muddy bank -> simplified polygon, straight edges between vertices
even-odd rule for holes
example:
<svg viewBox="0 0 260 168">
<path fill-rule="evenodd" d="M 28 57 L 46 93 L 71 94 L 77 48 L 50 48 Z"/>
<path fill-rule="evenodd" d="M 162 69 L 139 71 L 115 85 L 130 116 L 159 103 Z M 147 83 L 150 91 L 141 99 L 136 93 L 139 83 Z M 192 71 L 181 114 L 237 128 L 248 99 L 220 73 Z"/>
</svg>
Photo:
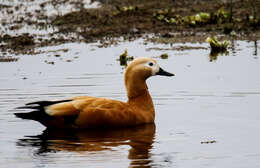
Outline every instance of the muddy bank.
<svg viewBox="0 0 260 168">
<path fill-rule="evenodd" d="M 110 1 L 112 2 L 98 9 L 85 10 L 85 9 L 78 12 L 73 12 L 56 18 L 53 23 L 59 27 L 60 32 L 76 32 L 82 36 L 87 42 L 101 37 L 138 36 L 145 33 L 153 33 L 165 37 L 178 36 L 177 32 L 181 34 L 182 37 L 185 32 L 190 37 L 202 32 L 215 32 L 229 34 L 233 31 L 238 33 L 242 32 L 247 34 L 254 33 L 259 29 L 260 22 L 259 22 L 257 14 L 250 10 L 252 4 L 248 2 L 240 1 L 232 4 L 233 5 L 232 14 L 229 8 L 231 4 L 213 1 L 179 1 L 166 0 L 162 1 L 151 1 L 147 2 L 139 1 Z M 208 18 L 204 19 L 201 13 L 206 14 Z M 258 7 L 260 8 L 260 4 L 255 2 Z"/>
<path fill-rule="evenodd" d="M 8 31 L 1 31 L 0 42 L 2 51 L 19 51 L 26 50 L 39 46 L 54 45 L 66 42 L 77 41 L 92 42 L 101 41 L 101 47 L 106 47 L 117 42 L 116 38 L 121 37 L 125 40 L 129 40 L 141 37 L 145 37 L 150 42 L 161 42 L 165 43 L 186 42 L 199 42 L 204 41 L 209 35 L 218 35 L 223 38 L 256 40 L 260 38 L 259 28 L 260 24 L 260 2 L 251 0 L 222 1 L 208 0 L 202 0 L 198 1 L 188 0 L 184 1 L 178 0 L 165 0 L 161 1 L 153 0 L 150 1 L 128 0 L 93 1 L 87 2 L 67 0 L 58 2 L 54 1 L 41 1 L 35 5 L 35 9 L 30 12 L 25 12 L 24 16 L 15 17 L 8 22 L 2 22 L 2 26 Z M 6 10 L 7 16 L 16 14 L 19 10 L 29 9 L 15 6 L 1 5 L 1 9 Z M 19 34 L 19 29 L 23 29 L 24 25 L 29 25 L 37 30 L 46 31 L 44 36 L 40 33 L 32 33 L 31 27 Z M 53 5 L 58 12 L 52 15 L 48 11 L 46 6 Z M 95 8 L 87 8 L 87 3 L 91 4 L 98 3 Z M 60 12 L 71 4 L 70 12 Z M 18 33 L 14 34 L 15 30 Z"/>
</svg>

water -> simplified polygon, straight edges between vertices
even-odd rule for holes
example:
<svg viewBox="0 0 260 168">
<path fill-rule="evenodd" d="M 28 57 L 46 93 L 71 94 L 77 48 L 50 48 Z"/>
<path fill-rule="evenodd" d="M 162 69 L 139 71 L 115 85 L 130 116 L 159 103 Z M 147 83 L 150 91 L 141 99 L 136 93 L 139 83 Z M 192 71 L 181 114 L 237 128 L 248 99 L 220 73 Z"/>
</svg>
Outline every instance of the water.
<svg viewBox="0 0 260 168">
<path fill-rule="evenodd" d="M 182 44 L 166 45 L 154 44 L 144 45 L 142 39 L 131 42 L 126 42 L 119 45 L 106 48 L 97 48 L 98 44 L 71 43 L 58 46 L 35 49 L 40 54 L 34 55 L 17 55 L 18 61 L 14 62 L 0 62 L 0 147 L 0 164 L 2 168 L 21 167 L 55 167 L 59 168 L 70 167 L 142 167 L 228 167 L 232 168 L 245 167 L 256 168 L 260 166 L 259 134 L 260 124 L 259 102 L 260 96 L 260 78 L 258 74 L 260 70 L 260 63 L 257 42 L 239 41 L 234 41 L 229 56 L 219 56 L 213 60 L 209 57 L 210 49 L 174 50 L 166 50 L 172 47 L 184 46 L 201 47 L 208 47 L 206 43 L 198 44 Z M 137 57 L 144 56 L 157 58 L 160 65 L 166 70 L 177 75 L 170 78 L 157 76 L 148 79 L 147 83 L 155 104 L 156 112 L 155 126 L 151 125 L 130 129 L 119 129 L 107 131 L 98 130 L 94 131 L 66 132 L 57 131 L 51 132 L 46 132 L 44 127 L 37 122 L 22 120 L 14 117 L 13 113 L 17 112 L 14 108 L 32 101 L 43 100 L 62 99 L 80 95 L 87 95 L 114 98 L 125 101 L 126 97 L 123 82 L 124 67 L 120 66 L 117 59 L 127 47 L 129 55 Z M 169 59 L 160 59 L 159 54 L 168 53 Z M 153 49 L 160 48 L 165 50 Z"/>
</svg>

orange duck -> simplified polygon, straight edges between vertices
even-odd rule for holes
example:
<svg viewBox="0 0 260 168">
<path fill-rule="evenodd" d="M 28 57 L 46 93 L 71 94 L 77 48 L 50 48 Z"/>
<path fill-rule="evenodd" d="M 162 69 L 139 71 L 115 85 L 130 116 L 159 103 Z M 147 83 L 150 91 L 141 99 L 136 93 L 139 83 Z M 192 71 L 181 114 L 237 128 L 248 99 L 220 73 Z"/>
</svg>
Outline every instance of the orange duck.
<svg viewBox="0 0 260 168">
<path fill-rule="evenodd" d="M 35 109 L 31 112 L 27 113 L 14 113 L 18 118 L 34 120 L 39 122 L 48 128 L 70 128 L 74 129 L 104 127 L 121 127 L 134 126 L 143 124 L 154 123 L 155 113 L 153 102 L 148 90 L 146 83 L 146 79 L 155 75 L 174 76 L 174 74 L 165 71 L 160 67 L 155 59 L 149 58 L 135 58 L 127 67 L 125 73 L 125 86 L 127 91 L 128 101 L 126 102 L 104 98 L 100 98 L 88 96 L 80 96 L 65 100 L 53 101 L 41 101 L 29 103 L 19 109 L 24 108 Z"/>
</svg>

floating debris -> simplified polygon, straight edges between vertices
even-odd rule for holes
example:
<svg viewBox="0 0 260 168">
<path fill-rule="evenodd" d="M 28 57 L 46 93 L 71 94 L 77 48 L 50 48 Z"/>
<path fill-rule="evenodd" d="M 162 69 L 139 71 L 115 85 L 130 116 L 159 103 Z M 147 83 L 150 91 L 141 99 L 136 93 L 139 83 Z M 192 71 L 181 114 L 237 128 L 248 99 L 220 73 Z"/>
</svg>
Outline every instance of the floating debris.
<svg viewBox="0 0 260 168">
<path fill-rule="evenodd" d="M 44 62 L 47 64 L 55 65 L 53 64 L 55 64 L 54 61 L 49 61 L 45 60 Z"/>
<path fill-rule="evenodd" d="M 120 55 L 119 62 L 120 60 L 120 65 L 122 65 L 126 66 L 127 65 L 127 61 L 130 61 L 134 59 L 134 57 L 132 56 L 128 56 L 127 53 L 127 49 L 125 49 L 124 53 Z"/>
<path fill-rule="evenodd" d="M 201 144 L 209 144 L 216 143 L 216 141 L 214 140 L 210 141 L 202 141 Z"/>
<path fill-rule="evenodd" d="M 214 52 L 223 52 L 227 51 L 227 48 L 229 44 L 230 43 L 226 40 L 222 42 L 218 41 L 215 37 L 209 37 L 206 39 L 206 43 L 207 42 L 209 43 L 211 47 L 211 51 Z"/>
<path fill-rule="evenodd" d="M 162 59 L 168 59 L 168 54 L 166 52 L 165 54 L 161 54 L 160 57 Z"/>
</svg>

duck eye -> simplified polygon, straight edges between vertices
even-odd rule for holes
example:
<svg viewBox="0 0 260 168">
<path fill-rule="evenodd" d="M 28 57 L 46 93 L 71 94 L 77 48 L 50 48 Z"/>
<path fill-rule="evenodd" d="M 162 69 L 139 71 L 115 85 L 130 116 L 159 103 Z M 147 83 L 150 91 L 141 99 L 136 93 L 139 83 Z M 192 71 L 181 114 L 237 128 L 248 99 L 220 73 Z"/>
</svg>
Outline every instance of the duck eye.
<svg viewBox="0 0 260 168">
<path fill-rule="evenodd" d="M 150 61 L 149 66 L 153 66 L 154 64 L 155 63 L 151 62 Z"/>
</svg>

